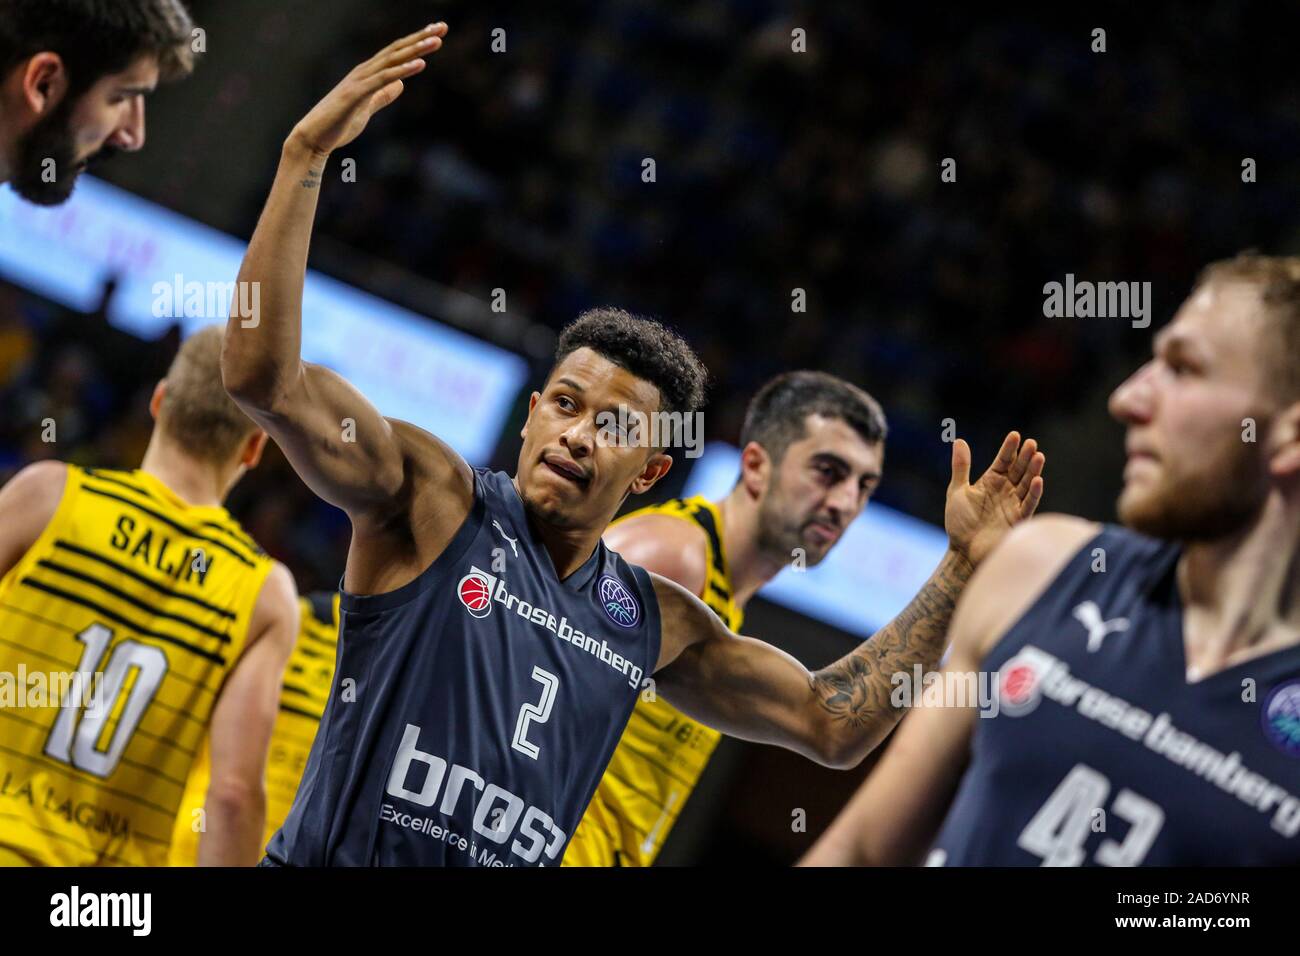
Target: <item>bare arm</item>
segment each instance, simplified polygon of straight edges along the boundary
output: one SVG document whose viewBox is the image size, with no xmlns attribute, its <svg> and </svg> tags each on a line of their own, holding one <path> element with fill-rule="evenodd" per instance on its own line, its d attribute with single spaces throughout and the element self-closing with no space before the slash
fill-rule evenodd
<svg viewBox="0 0 1300 956">
<path fill-rule="evenodd" d="M 656 675 L 657 685 L 667 700 L 691 716 L 731 736 L 786 747 L 830 767 L 851 768 L 884 739 L 904 712 L 890 702 L 894 674 L 912 675 L 915 665 L 931 670 L 941 656 L 952 611 L 971 573 L 971 564 L 961 556 L 949 553 L 924 587 L 901 614 L 847 656 L 813 674 L 789 654 L 765 642 L 728 633 L 712 613 L 687 604 L 680 588 L 675 592 L 655 581 L 663 618 L 710 631 L 710 638 L 687 646 L 674 663 Z"/>
<path fill-rule="evenodd" d="M 256 602 L 250 627 L 249 643 L 224 684 L 213 714 L 209 732 L 211 775 L 205 802 L 205 831 L 200 840 L 198 859 L 199 866 L 253 866 L 261 859 L 266 810 L 265 774 L 271 736 L 278 711 L 284 670 L 298 634 L 299 613 L 295 583 L 286 568 L 277 564 L 269 575 Z"/>
<path fill-rule="evenodd" d="M 63 462 L 46 461 L 29 465 L 16 474 L 0 491 L 0 579 L 9 572 L 38 539 L 57 509 L 66 483 L 67 467 Z"/>
<path fill-rule="evenodd" d="M 731 635 L 704 619 L 695 605 L 661 579 L 655 579 L 664 631 L 662 670 L 656 681 L 666 698 L 691 716 L 726 733 L 747 739 L 785 746 L 831 767 L 852 767 L 884 739 L 904 713 L 891 702 L 895 674 L 911 677 L 916 666 L 929 671 L 939 662 L 955 606 L 977 563 L 983 560 L 1009 528 L 1033 514 L 1041 497 L 1043 458 L 1032 439 L 1022 444 L 1017 433 L 1009 434 L 992 466 L 974 486 L 969 483 L 970 450 L 960 441 L 954 449 L 946 519 L 952 547 L 915 599 L 892 621 L 847 656 L 812 674 L 791 656 L 763 642 Z"/>
<path fill-rule="evenodd" d="M 447 27 L 440 25 L 399 40 L 353 71 L 295 127 L 285 143 L 276 179 L 240 270 L 240 286 L 256 290 L 257 314 L 248 320 L 233 312 L 227 327 L 222 359 L 223 383 L 240 407 L 271 435 L 312 490 L 351 515 L 385 523 L 405 504 L 411 471 L 412 443 L 405 440 L 401 424 L 387 420 L 354 388 L 334 372 L 301 360 L 303 286 L 317 198 L 331 152 L 358 137 L 374 114 L 396 100 L 404 90 L 402 80 L 424 69 L 423 56 L 438 50 Z M 468 482 L 468 468 L 444 444 L 435 441 L 418 443 L 423 468 L 435 480 Z"/>
<path fill-rule="evenodd" d="M 972 707 L 915 708 L 855 796 L 805 857 L 800 865 L 903 865 L 919 863 L 938 832 L 968 761 L 970 740 L 978 716 Z M 1047 515 L 1011 532 L 1005 543 L 976 573 L 953 618 L 953 654 L 944 670 L 961 674 L 978 672 L 989 650 L 1041 594 L 1073 554 L 1097 532 L 1097 526 L 1073 518 Z"/>
<path fill-rule="evenodd" d="M 918 863 L 938 831 L 967 762 L 970 736 L 977 716 L 971 707 L 919 708 L 906 719 L 868 779 L 799 865 L 813 866 L 905 865 Z M 944 671 L 972 672 L 980 666 L 976 642 L 960 610 L 953 621 L 953 651 Z"/>
</svg>

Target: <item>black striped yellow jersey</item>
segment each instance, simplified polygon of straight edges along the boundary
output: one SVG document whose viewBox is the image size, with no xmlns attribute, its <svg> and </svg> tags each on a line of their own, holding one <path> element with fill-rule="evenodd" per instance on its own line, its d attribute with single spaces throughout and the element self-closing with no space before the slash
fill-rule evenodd
<svg viewBox="0 0 1300 956">
<path fill-rule="evenodd" d="M 651 866 L 721 737 L 717 731 L 696 722 L 651 693 L 643 692 L 633 709 L 632 716 L 562 861 L 564 866 Z M 721 515 L 717 505 L 701 496 L 673 500 L 630 513 L 619 521 L 649 514 L 666 515 L 697 524 L 706 534 L 707 577 L 701 597 L 731 631 L 739 631 L 744 613 L 734 600 L 723 544 Z"/>
<path fill-rule="evenodd" d="M 165 865 L 185 784 L 199 754 L 220 688 L 243 652 L 255 603 L 273 563 L 223 507 L 191 506 L 149 473 L 99 470 L 68 465 L 60 504 L 37 541 L 0 582 L 0 856 L 36 865 Z"/>
<path fill-rule="evenodd" d="M 281 826 L 291 807 L 330 693 L 335 669 L 339 623 L 339 596 L 337 592 L 318 592 L 299 598 L 300 622 L 296 643 L 286 668 L 278 714 L 272 734 L 266 771 L 266 821 L 263 846 Z M 199 843 L 205 820 L 204 805 L 211 775 L 206 739 L 201 755 L 190 776 L 176 824 L 170 860 L 173 866 L 192 866 L 197 864 Z"/>
</svg>

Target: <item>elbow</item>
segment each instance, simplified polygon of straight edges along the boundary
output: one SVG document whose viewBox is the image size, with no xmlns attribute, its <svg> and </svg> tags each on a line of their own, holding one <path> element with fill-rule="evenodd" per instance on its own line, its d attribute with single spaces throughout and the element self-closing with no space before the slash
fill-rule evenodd
<svg viewBox="0 0 1300 956">
<path fill-rule="evenodd" d="M 836 770 L 851 770 L 858 766 L 866 754 L 860 750 L 841 744 L 833 744 L 828 746 L 824 744 L 817 758 L 817 762 L 828 768 Z"/>
<path fill-rule="evenodd" d="M 222 385 L 229 396 L 245 411 L 252 410 L 269 413 L 274 412 L 278 398 L 284 391 L 279 385 L 282 377 L 275 374 L 275 370 L 256 360 L 247 360 L 233 354 L 228 342 L 222 353 L 221 368 Z"/>
<path fill-rule="evenodd" d="M 822 723 L 811 756 L 815 761 L 831 769 L 842 770 L 853 770 L 881 743 L 883 736 L 878 729 L 870 724 L 852 728 L 842 721 L 832 720 Z"/>
<path fill-rule="evenodd" d="M 205 807 L 209 818 L 215 818 L 220 821 L 264 819 L 266 808 L 266 793 L 262 781 L 242 781 L 228 780 L 220 784 L 214 783 L 208 790 Z"/>
<path fill-rule="evenodd" d="M 851 770 L 860 763 L 863 754 L 852 746 L 850 742 L 832 727 L 822 727 L 812 745 L 809 757 L 822 766 L 837 770 Z"/>
</svg>

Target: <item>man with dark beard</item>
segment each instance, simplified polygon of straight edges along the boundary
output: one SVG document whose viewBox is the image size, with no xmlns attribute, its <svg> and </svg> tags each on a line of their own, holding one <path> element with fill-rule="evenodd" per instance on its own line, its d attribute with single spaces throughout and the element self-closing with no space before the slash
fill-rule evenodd
<svg viewBox="0 0 1300 956">
<path fill-rule="evenodd" d="M 159 82 L 184 77 L 192 70 L 192 21 L 180 0 L 0 0 L 0 183 L 6 182 L 24 199 L 40 205 L 58 205 L 70 197 L 80 174 L 93 162 L 115 152 L 140 150 L 145 142 L 145 99 Z"/>
<path fill-rule="evenodd" d="M 740 634 L 744 610 L 753 595 L 787 566 L 811 567 L 820 563 L 868 503 L 882 477 L 887 421 L 878 403 L 863 390 L 835 376 L 819 371 L 797 371 L 777 376 L 762 387 L 748 406 L 741 434 L 741 470 L 733 489 L 718 502 L 699 496 L 648 506 L 620 519 L 604 534 L 604 543 L 627 559 L 696 593 L 732 631 Z M 692 719 L 661 698 L 642 693 L 593 798 L 564 856 L 565 866 L 651 866 L 721 739 L 721 733 Z M 1045 459 L 1033 439 L 1026 439 L 1021 450 L 1030 464 L 1022 480 L 1036 503 Z M 954 465 L 953 488 L 966 483 L 966 475 Z M 969 461 L 969 448 L 959 439 L 958 461 Z"/>
<path fill-rule="evenodd" d="M 1126 530 L 1062 516 L 1044 516 L 1014 529 L 975 574 L 952 620 L 952 659 L 857 795 L 803 862 L 810 865 L 929 863 L 933 865 L 1283 865 L 1300 863 L 1300 259 L 1246 255 L 1210 265 L 1171 323 L 1155 339 L 1155 356 L 1112 394 L 1110 412 L 1127 426 L 1127 462 L 1118 510 Z M 998 678 L 984 719 L 945 696 L 980 669 Z"/>
</svg>

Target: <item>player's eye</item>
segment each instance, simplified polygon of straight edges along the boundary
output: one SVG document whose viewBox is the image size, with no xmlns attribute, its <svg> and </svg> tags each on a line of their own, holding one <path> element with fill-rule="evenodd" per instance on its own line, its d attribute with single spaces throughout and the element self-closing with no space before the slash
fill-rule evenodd
<svg viewBox="0 0 1300 956">
<path fill-rule="evenodd" d="M 562 409 L 569 411 L 576 410 L 576 405 L 571 398 L 566 395 L 559 395 L 556 400 Z"/>
</svg>

